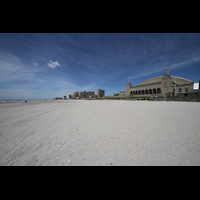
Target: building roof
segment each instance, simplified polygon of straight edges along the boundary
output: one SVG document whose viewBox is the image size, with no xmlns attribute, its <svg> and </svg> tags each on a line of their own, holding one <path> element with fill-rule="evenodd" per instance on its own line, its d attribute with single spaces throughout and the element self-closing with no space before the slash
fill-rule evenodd
<svg viewBox="0 0 200 200">
<path fill-rule="evenodd" d="M 162 82 L 153 82 L 155 83 L 151 83 L 142 85 L 139 84 L 138 86 L 133 86 L 130 88 L 133 88 L 143 86 L 156 84 L 160 84 Z"/>
<path fill-rule="evenodd" d="M 179 77 L 171 76 L 172 82 L 176 83 L 174 82 L 176 82 L 177 85 L 191 84 L 193 82 L 189 80 L 184 78 Z M 159 76 L 161 77 L 157 77 L 149 79 L 139 84 L 138 86 L 149 85 L 149 84 L 153 84 L 161 82 L 163 76 Z"/>
</svg>

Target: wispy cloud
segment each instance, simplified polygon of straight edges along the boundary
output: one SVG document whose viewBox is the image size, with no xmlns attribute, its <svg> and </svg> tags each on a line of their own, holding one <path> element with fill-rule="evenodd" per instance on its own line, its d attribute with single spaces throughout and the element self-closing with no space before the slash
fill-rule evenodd
<svg viewBox="0 0 200 200">
<path fill-rule="evenodd" d="M 38 63 L 36 62 L 35 61 L 34 66 L 38 66 Z"/>
<path fill-rule="evenodd" d="M 9 56 L 5 57 L 5 58 L 0 60 L 0 83 L 2 84 L 5 82 L 12 82 L 16 81 L 29 80 L 34 77 L 34 72 L 37 70 L 26 66 L 21 60 L 14 56 L 10 54 Z M 3 53 L 2 55 L 4 55 Z"/>
<path fill-rule="evenodd" d="M 129 76 L 128 79 L 133 79 L 137 78 L 154 74 L 160 72 L 165 72 L 163 71 L 167 69 L 170 70 L 174 70 L 190 66 L 191 65 L 200 62 L 200 58 L 199 57 L 195 57 L 185 60 L 177 60 L 173 62 L 171 62 L 167 60 L 161 63 L 154 64 L 154 66 L 148 66 L 148 68 L 147 67 L 144 69 L 151 69 L 150 71 L 148 70 L 146 72 L 142 72 L 138 74 L 133 76 Z"/>
<path fill-rule="evenodd" d="M 47 65 L 51 68 L 56 68 L 56 67 L 61 65 L 59 64 L 58 61 L 53 62 L 51 59 Z"/>
</svg>

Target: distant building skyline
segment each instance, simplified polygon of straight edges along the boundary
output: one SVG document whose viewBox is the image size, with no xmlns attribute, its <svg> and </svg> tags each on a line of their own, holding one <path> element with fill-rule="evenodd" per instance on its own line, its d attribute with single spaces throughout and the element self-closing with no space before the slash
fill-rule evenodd
<svg viewBox="0 0 200 200">
<path fill-rule="evenodd" d="M 95 94 L 95 92 L 94 91 L 90 91 L 86 92 L 87 91 L 80 92 L 76 92 L 78 91 L 74 92 L 71 94 L 69 94 L 69 99 L 73 99 L 80 98 L 80 99 L 85 98 L 93 98 Z"/>
</svg>

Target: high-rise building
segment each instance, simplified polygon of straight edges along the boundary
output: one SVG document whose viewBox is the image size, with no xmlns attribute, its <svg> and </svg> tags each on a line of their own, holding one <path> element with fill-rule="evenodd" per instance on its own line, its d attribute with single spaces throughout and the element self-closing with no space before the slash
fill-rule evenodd
<svg viewBox="0 0 200 200">
<path fill-rule="evenodd" d="M 105 96 L 105 90 L 101 90 L 100 87 L 97 91 L 97 97 L 101 97 Z"/>
</svg>

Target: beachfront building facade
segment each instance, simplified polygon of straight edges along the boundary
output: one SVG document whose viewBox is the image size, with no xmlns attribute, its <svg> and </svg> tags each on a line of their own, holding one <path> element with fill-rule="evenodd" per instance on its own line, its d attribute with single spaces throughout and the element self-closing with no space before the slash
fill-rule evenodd
<svg viewBox="0 0 200 200">
<path fill-rule="evenodd" d="M 85 98 L 89 98 L 89 96 L 88 92 L 84 91 L 83 92 L 79 92 L 79 97 L 80 99 Z"/>
<path fill-rule="evenodd" d="M 95 95 L 94 91 L 88 91 L 89 98 L 94 98 L 95 96 Z"/>
<path fill-rule="evenodd" d="M 190 92 L 194 90 L 193 88 L 194 82 L 191 81 L 184 78 L 172 76 L 169 76 L 169 70 L 165 70 L 165 76 L 157 77 L 147 80 L 143 82 L 136 86 L 132 85 L 130 79 L 128 84 L 126 87 L 126 91 L 122 92 L 118 92 L 120 97 L 135 96 L 161 96 L 165 97 L 170 96 L 176 96 L 177 94 Z"/>
<path fill-rule="evenodd" d="M 88 95 L 91 96 L 89 95 L 94 95 L 95 94 L 94 91 L 88 91 Z"/>
</svg>

